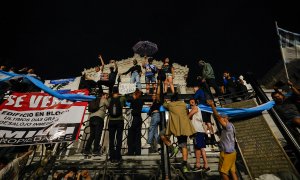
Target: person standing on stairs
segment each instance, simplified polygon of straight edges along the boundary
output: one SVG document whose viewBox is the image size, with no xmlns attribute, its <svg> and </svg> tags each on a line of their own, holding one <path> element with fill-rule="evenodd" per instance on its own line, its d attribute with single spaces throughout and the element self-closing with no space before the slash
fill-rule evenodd
<svg viewBox="0 0 300 180">
<path fill-rule="evenodd" d="M 207 162 L 205 147 L 206 149 L 205 138 L 205 124 L 202 118 L 202 115 L 200 109 L 197 105 L 196 100 L 192 98 L 189 102 L 190 102 L 190 105 L 191 109 L 188 115 L 194 127 L 197 132 L 194 137 L 194 148 L 196 159 L 196 163 L 194 167 L 194 172 L 202 171 L 202 170 L 206 172 L 210 171 L 210 169 L 208 165 L 208 160 Z M 203 168 L 201 165 L 200 160 L 201 156 L 203 160 Z"/>
<path fill-rule="evenodd" d="M 236 172 L 236 166 L 235 164 L 236 160 L 236 156 L 237 154 L 235 150 L 235 129 L 233 125 L 229 120 L 228 116 L 224 114 L 219 114 L 217 111 L 213 101 L 211 100 L 207 100 L 207 104 L 212 107 L 213 114 L 223 127 L 221 134 L 219 145 L 220 150 L 219 171 L 221 176 L 223 180 L 229 180 L 229 174 L 231 174 L 233 180 L 238 180 L 238 178 Z"/>
</svg>

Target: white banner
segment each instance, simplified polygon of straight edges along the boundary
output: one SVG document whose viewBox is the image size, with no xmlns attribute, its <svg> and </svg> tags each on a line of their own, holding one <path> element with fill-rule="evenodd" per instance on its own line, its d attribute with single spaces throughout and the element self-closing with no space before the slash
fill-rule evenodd
<svg viewBox="0 0 300 180">
<path fill-rule="evenodd" d="M 300 60 L 300 34 L 299 34 L 285 30 L 281 28 L 278 28 L 278 34 L 280 39 L 280 43 L 282 50 L 283 60 L 284 58 L 285 63 L 288 63 L 293 61 Z"/>
<path fill-rule="evenodd" d="M 46 93 L 40 93 L 14 93 L 7 98 L 0 106 L 0 146 L 7 146 L 24 145 L 48 143 L 71 141 L 76 140 L 78 137 L 80 128 L 86 108 L 88 102 L 75 102 L 64 100 L 60 100 Z M 82 91 L 78 90 L 70 93 L 87 94 L 87 91 Z"/>
<path fill-rule="evenodd" d="M 80 82 L 81 77 L 77 77 L 75 78 L 60 79 L 56 80 L 45 80 L 45 82 L 44 84 L 54 90 L 56 90 L 63 93 L 63 92 L 67 92 L 75 90 L 78 90 Z"/>
<path fill-rule="evenodd" d="M 119 93 L 123 95 L 133 93 L 136 91 L 136 83 L 119 83 Z"/>
</svg>

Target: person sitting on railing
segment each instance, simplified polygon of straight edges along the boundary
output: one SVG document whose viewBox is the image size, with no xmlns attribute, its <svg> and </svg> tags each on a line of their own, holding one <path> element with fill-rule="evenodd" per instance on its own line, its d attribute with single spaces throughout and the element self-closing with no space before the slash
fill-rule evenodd
<svg viewBox="0 0 300 180">
<path fill-rule="evenodd" d="M 171 102 L 169 103 L 166 102 L 162 105 L 169 110 L 169 120 L 168 120 L 166 129 L 165 134 L 167 136 L 173 135 L 177 138 L 178 142 L 178 145 L 181 149 L 182 154 L 183 158 L 182 165 L 182 171 L 184 172 L 188 172 L 189 170 L 187 164 L 188 157 L 187 140 L 188 137 L 194 135 L 196 132 L 187 114 L 188 112 L 186 105 L 186 103 L 182 101 L 179 101 L 177 92 L 171 97 Z"/>
<path fill-rule="evenodd" d="M 140 78 L 142 73 L 142 70 L 140 64 L 139 66 L 137 61 L 135 58 L 133 61 L 133 66 L 125 72 L 123 73 L 118 74 L 121 75 L 126 75 L 130 72 L 131 74 L 130 83 L 136 83 L 137 87 L 141 92 L 142 90 Z"/>
<path fill-rule="evenodd" d="M 299 102 L 300 97 L 300 93 L 298 89 L 295 87 L 294 87 L 292 82 L 288 81 L 288 83 L 292 92 L 292 95 L 288 97 L 283 94 L 282 92 L 278 91 L 272 92 L 271 95 L 274 101 L 275 101 L 275 105 L 274 107 L 275 109 L 278 113 L 281 118 L 286 121 L 286 123 L 292 127 L 293 126 L 300 127 L 300 112 L 297 106 L 299 106 L 300 105 L 296 103 L 297 101 Z"/>
<path fill-rule="evenodd" d="M 152 65 L 153 59 L 154 58 L 150 57 L 148 58 L 148 62 L 144 62 L 143 65 L 142 65 L 146 72 L 145 73 L 146 90 L 146 93 L 149 94 L 150 92 L 150 84 L 154 85 L 153 86 L 153 92 L 155 92 L 156 86 L 156 80 L 155 75 L 157 72 L 157 68 L 153 63 Z"/>
<path fill-rule="evenodd" d="M 223 85 L 221 87 L 221 93 L 224 94 L 224 98 L 227 99 L 232 99 L 233 102 L 239 101 L 237 99 L 237 82 L 235 77 L 231 76 L 230 72 L 228 71 L 224 71 L 223 76 Z"/>
<path fill-rule="evenodd" d="M 22 82 L 25 86 L 23 87 L 25 88 L 24 91 L 29 92 L 39 92 L 40 90 L 40 88 L 36 87 L 29 79 L 25 78 L 24 77 Z M 35 72 L 33 68 L 29 68 L 27 72 L 27 76 L 29 76 L 33 77 L 38 80 L 41 80 L 41 76 L 40 78 Z"/>
<path fill-rule="evenodd" d="M 131 113 L 132 117 L 132 121 L 128 129 L 128 135 L 127 139 L 128 149 L 128 155 L 141 155 L 141 130 L 143 121 L 141 115 L 144 102 L 143 101 L 141 98 L 142 92 L 137 89 L 133 94 L 133 99 L 130 105 Z"/>
<path fill-rule="evenodd" d="M 174 95 L 175 91 L 173 81 L 175 77 L 175 70 L 173 66 L 170 62 L 169 58 L 165 58 L 163 61 L 163 65 L 161 67 L 162 72 L 165 74 L 164 87 L 164 92 L 162 92 L 166 95 L 167 94 L 168 86 L 170 86 L 171 91 Z"/>
<path fill-rule="evenodd" d="M 246 85 L 244 83 L 246 82 L 242 79 L 238 78 L 237 80 L 236 87 L 237 92 L 237 96 L 244 100 L 247 96 L 248 94 L 248 90 Z"/>
<path fill-rule="evenodd" d="M 200 73 L 198 77 L 196 78 L 199 80 L 200 84 L 206 92 L 208 92 L 212 99 L 213 97 L 213 96 L 210 90 L 210 87 L 213 87 L 216 93 L 216 96 L 220 96 L 221 94 L 220 88 L 219 87 L 216 82 L 214 72 L 212 67 L 210 64 L 210 63 L 203 61 L 205 60 L 200 60 L 198 63 L 200 69 Z"/>
</svg>

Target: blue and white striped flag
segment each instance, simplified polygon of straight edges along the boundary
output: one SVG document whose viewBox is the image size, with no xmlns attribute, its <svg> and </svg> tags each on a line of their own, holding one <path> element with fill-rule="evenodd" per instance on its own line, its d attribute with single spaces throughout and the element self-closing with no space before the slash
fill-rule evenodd
<svg viewBox="0 0 300 180">
<path fill-rule="evenodd" d="M 280 39 L 281 52 L 282 52 L 283 59 L 285 63 L 289 63 L 293 61 L 300 60 L 300 34 L 299 34 L 285 30 L 281 28 L 277 27 L 277 31 Z"/>
</svg>

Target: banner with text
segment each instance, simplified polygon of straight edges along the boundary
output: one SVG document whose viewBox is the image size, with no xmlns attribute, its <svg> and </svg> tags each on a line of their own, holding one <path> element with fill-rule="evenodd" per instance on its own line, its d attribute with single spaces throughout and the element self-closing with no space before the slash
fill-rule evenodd
<svg viewBox="0 0 300 180">
<path fill-rule="evenodd" d="M 49 143 L 63 142 L 76 140 L 78 137 L 84 114 L 87 106 L 87 102 L 62 100 L 56 98 L 46 93 L 41 93 L 37 92 L 35 93 L 12 93 L 0 106 L 0 146 L 8 146 L 25 145 Z M 86 94 L 89 92 L 82 90 L 75 91 L 71 91 L 72 94 Z"/>
<path fill-rule="evenodd" d="M 119 86 L 119 93 L 123 95 L 127 94 L 134 93 L 136 89 L 136 83 L 120 83 Z"/>
</svg>

